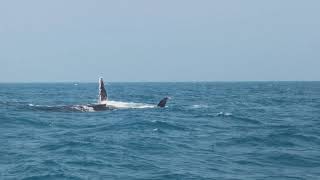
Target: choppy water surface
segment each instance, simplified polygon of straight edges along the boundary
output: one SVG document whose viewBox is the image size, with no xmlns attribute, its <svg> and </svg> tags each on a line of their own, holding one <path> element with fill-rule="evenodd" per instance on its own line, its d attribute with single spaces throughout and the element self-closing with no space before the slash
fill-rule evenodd
<svg viewBox="0 0 320 180">
<path fill-rule="evenodd" d="M 97 94 L 97 84 L 93 83 L 76 85 L 72 83 L 48 84 L 0 84 L 0 179 L 247 179 L 320 179 L 320 82 L 245 82 L 241 83 L 107 83 L 110 101 L 124 108 L 113 110 L 96 112 L 79 110 L 77 106 L 96 102 Z M 172 97 L 165 109 L 153 107 L 162 98 L 167 95 Z"/>
</svg>

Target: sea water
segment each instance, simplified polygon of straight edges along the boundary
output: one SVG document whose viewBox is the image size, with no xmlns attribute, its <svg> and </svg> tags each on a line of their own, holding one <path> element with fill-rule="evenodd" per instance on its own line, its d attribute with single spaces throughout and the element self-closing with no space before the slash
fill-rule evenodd
<svg viewBox="0 0 320 180">
<path fill-rule="evenodd" d="M 92 110 L 77 107 L 97 102 L 98 87 L 97 83 L 76 83 L 0 84 L 0 179 L 171 179 L 243 179 L 247 180 L 266 179 L 308 179 L 312 180 L 320 179 L 320 82 L 198 82 L 194 83 L 106 83 L 110 103 L 120 108 L 116 109 L 96 112 Z M 171 97 L 164 109 L 154 106 L 165 96 Z"/>
</svg>

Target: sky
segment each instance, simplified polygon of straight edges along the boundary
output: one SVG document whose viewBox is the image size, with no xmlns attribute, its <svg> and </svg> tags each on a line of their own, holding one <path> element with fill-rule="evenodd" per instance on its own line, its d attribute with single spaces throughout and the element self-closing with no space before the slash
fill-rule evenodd
<svg viewBox="0 0 320 180">
<path fill-rule="evenodd" d="M 0 0 L 0 82 L 96 82 L 101 75 L 107 81 L 133 82 L 148 81 L 277 81 L 313 81 L 320 80 L 320 0 L 269 0 L 265 1 L 249 0 L 106 0 L 12 0 L 8 1 Z"/>
</svg>

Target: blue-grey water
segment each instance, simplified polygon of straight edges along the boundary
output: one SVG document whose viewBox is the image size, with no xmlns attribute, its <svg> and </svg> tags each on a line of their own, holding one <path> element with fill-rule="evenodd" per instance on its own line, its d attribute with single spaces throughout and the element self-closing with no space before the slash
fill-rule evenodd
<svg viewBox="0 0 320 180">
<path fill-rule="evenodd" d="M 124 104 L 127 108 L 95 112 L 78 110 L 76 106 L 96 102 L 98 92 L 96 83 L 14 84 L 0 84 L 0 179 L 165 179 L 220 179 L 242 179 L 246 180 L 269 179 L 311 180 L 320 179 L 320 82 L 273 82 L 207 83 L 106 83 L 110 100 Z M 150 107 L 166 96 L 171 96 L 166 108 L 154 108 Z M 140 103 L 138 107 L 128 102 Z"/>
</svg>

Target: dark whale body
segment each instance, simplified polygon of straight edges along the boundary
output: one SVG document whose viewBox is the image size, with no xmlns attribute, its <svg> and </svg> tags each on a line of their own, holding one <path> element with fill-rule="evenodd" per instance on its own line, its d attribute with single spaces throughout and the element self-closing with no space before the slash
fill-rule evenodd
<svg viewBox="0 0 320 180">
<path fill-rule="evenodd" d="M 93 108 L 94 111 L 99 111 L 108 110 L 112 109 L 109 107 L 105 105 L 107 104 L 90 104 L 87 106 Z"/>
</svg>

